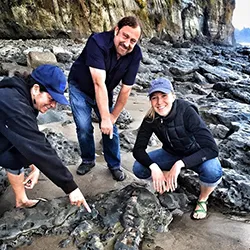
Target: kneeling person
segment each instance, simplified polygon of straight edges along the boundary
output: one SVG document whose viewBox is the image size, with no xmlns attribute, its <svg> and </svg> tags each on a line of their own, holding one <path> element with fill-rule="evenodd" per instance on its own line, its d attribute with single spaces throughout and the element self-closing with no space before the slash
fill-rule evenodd
<svg viewBox="0 0 250 250">
<path fill-rule="evenodd" d="M 222 172 L 221 166 L 218 157 L 218 149 L 213 137 L 198 113 L 195 106 L 184 100 L 176 99 L 172 85 L 167 79 L 161 78 L 152 81 L 149 91 L 149 96 L 151 104 L 151 108 L 143 120 L 139 129 L 133 152 L 136 161 L 133 167 L 133 172 L 138 178 L 145 179 L 152 177 L 153 185 L 155 190 L 161 193 L 165 191 L 174 191 L 177 187 L 177 178 L 180 172 L 181 168 L 188 168 L 199 174 L 200 182 L 200 193 L 196 208 L 190 217 L 193 219 L 202 219 L 206 217 L 207 213 L 206 201 L 215 188 L 221 180 Z M 147 153 L 146 150 L 150 137 L 154 133 L 162 143 L 162 148 Z"/>
</svg>

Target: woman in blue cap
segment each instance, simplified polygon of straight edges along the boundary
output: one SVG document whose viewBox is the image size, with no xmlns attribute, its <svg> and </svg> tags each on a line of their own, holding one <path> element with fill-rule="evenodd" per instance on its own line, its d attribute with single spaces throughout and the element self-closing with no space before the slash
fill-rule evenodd
<svg viewBox="0 0 250 250">
<path fill-rule="evenodd" d="M 64 165 L 41 131 L 40 133 L 37 123 L 37 116 L 39 112 L 44 113 L 48 110 L 55 107 L 57 102 L 61 104 L 69 104 L 64 95 L 64 91 L 66 86 L 66 79 L 64 74 L 61 69 L 56 66 L 47 64 L 41 65 L 34 70 L 30 75 L 24 76 L 17 74 L 13 77 L 7 77 L 0 81 L 0 165 L 6 169 L 9 181 L 15 193 L 16 207 L 33 207 L 38 204 L 41 200 L 37 199 L 33 200 L 28 198 L 24 188 L 31 189 L 37 183 L 40 170 L 54 183 L 62 189 L 69 197 L 71 204 L 80 206 L 82 203 L 88 211 L 91 211 L 84 197 L 74 181 L 73 177 L 69 171 Z M 29 166 L 32 170 L 28 177 L 24 180 L 24 167 Z"/>
<path fill-rule="evenodd" d="M 149 91 L 149 95 L 151 107 L 144 119 L 139 129 L 133 152 L 134 157 L 137 161 L 134 163 L 133 170 L 134 174 L 139 178 L 143 179 L 152 178 L 154 188 L 157 192 L 174 191 L 177 187 L 177 178 L 182 168 L 188 168 L 198 173 L 200 181 L 200 194 L 195 208 L 190 217 L 197 220 L 206 218 L 207 212 L 207 208 L 206 203 L 209 196 L 221 180 L 222 172 L 221 166 L 218 157 L 218 149 L 216 144 L 212 135 L 199 115 L 195 106 L 184 100 L 176 99 L 172 85 L 168 79 L 161 78 L 152 81 Z M 146 150 L 150 137 L 154 133 L 162 143 L 162 148 L 147 153 Z"/>
</svg>

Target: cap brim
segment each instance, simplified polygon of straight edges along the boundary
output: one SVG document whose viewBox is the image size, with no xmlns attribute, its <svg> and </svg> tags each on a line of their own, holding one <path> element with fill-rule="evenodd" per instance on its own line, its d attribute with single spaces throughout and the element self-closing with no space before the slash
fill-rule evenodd
<svg viewBox="0 0 250 250">
<path fill-rule="evenodd" d="M 149 97 L 152 93 L 157 92 L 161 92 L 167 94 L 171 93 L 173 91 L 171 89 L 161 88 L 156 88 L 152 90 L 148 93 L 148 95 Z"/>
<path fill-rule="evenodd" d="M 54 100 L 58 103 L 65 105 L 69 105 L 69 103 L 65 96 L 62 94 L 54 92 L 48 89 L 47 90 L 48 92 Z"/>
</svg>

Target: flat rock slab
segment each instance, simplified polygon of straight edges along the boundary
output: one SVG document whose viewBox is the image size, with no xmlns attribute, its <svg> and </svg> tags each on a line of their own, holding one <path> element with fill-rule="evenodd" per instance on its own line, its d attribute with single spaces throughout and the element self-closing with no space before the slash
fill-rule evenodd
<svg viewBox="0 0 250 250">
<path fill-rule="evenodd" d="M 142 185 L 137 183 L 133 183 L 120 190 L 111 191 L 106 193 L 100 194 L 88 202 L 92 208 L 92 212 L 88 213 L 83 207 L 79 208 L 75 206 L 70 205 L 67 197 L 58 198 L 47 202 L 40 202 L 35 208 L 26 208 L 14 209 L 5 213 L 0 220 L 0 249 L 16 248 L 22 245 L 31 244 L 33 235 L 57 235 L 68 234 L 68 237 L 63 240 L 59 243 L 59 247 L 66 247 L 72 242 L 78 247 L 82 249 L 110 250 L 115 249 L 139 250 L 139 246 L 147 235 L 149 236 L 156 232 L 168 232 L 168 226 L 171 222 L 173 218 L 171 212 L 165 208 L 161 206 L 157 197 Z"/>
</svg>

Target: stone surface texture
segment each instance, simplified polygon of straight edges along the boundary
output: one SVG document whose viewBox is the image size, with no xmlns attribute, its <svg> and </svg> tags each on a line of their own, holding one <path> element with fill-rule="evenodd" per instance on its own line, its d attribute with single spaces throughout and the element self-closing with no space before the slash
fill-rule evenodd
<svg viewBox="0 0 250 250">
<path fill-rule="evenodd" d="M 126 15 L 135 15 L 140 19 L 143 27 L 143 34 L 148 37 L 159 36 L 165 40 L 169 41 L 173 41 L 185 39 L 190 40 L 209 40 L 224 44 L 232 44 L 234 41 L 232 21 L 232 17 L 235 6 L 235 0 L 224 1 L 224 0 L 153 0 L 149 1 L 141 0 L 108 0 L 102 1 L 92 0 L 88 1 L 78 0 L 69 1 L 65 0 L 56 0 L 50 1 L 42 0 L 38 1 L 30 0 L 6 0 L 0 2 L 0 37 L 6 39 L 17 39 L 21 38 L 25 39 L 44 38 L 78 38 L 85 37 L 92 32 L 98 32 L 113 28 L 119 19 Z"/>
</svg>

